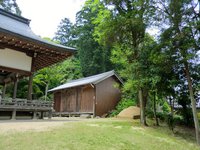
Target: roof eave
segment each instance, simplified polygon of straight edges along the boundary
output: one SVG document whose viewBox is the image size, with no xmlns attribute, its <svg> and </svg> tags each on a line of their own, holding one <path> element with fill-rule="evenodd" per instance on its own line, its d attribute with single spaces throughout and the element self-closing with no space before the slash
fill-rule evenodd
<svg viewBox="0 0 200 150">
<path fill-rule="evenodd" d="M 45 46 L 49 48 L 54 48 L 60 51 L 61 52 L 69 52 L 74 53 L 78 50 L 76 48 L 68 47 L 64 48 L 64 46 L 62 47 L 57 46 L 52 44 L 52 46 L 50 42 L 44 42 L 31 38 L 27 36 L 26 36 L 16 33 L 6 30 L 2 28 L 0 28 L 0 32 L 14 36 L 20 38 L 24 39 L 24 40 L 36 43 L 38 43 Z"/>
</svg>

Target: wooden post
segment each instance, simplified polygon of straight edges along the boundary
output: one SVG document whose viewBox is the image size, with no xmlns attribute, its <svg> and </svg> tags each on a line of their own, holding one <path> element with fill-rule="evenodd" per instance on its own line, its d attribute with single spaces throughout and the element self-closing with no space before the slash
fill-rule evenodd
<svg viewBox="0 0 200 150">
<path fill-rule="evenodd" d="M 16 99 L 17 91 L 18 81 L 17 76 L 14 82 L 14 88 L 13 95 L 13 99 Z"/>
<path fill-rule="evenodd" d="M 15 120 L 16 118 L 16 110 L 15 108 L 12 112 L 12 115 L 11 120 Z"/>
<path fill-rule="evenodd" d="M 41 119 L 44 119 L 44 112 L 42 110 L 41 115 Z"/>
<path fill-rule="evenodd" d="M 6 82 L 3 87 L 2 95 L 2 99 L 6 98 L 5 97 L 7 85 Z"/>
<path fill-rule="evenodd" d="M 93 103 L 93 118 L 97 117 L 96 116 L 96 110 L 97 96 L 96 91 L 96 87 L 95 85 L 93 89 L 94 89 Z"/>
<path fill-rule="evenodd" d="M 51 119 L 52 117 L 52 110 L 49 110 L 48 119 Z"/>
<path fill-rule="evenodd" d="M 28 100 L 32 100 L 32 87 L 33 79 L 33 75 L 32 73 L 29 77 L 28 90 L 28 94 L 27 98 Z"/>
<path fill-rule="evenodd" d="M 36 120 L 37 118 L 37 112 L 35 111 L 33 111 L 33 120 Z"/>
<path fill-rule="evenodd" d="M 80 91 L 78 86 L 76 89 L 76 112 L 78 112 L 80 111 L 79 108 L 80 110 L 79 105 L 79 96 L 80 94 L 79 93 Z"/>
</svg>

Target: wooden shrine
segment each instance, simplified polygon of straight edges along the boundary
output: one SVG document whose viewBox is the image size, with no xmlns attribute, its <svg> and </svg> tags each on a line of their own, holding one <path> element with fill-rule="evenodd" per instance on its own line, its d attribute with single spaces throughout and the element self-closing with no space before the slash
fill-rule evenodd
<svg viewBox="0 0 200 150">
<path fill-rule="evenodd" d="M 49 66 L 64 60 L 73 54 L 75 50 L 74 48 L 67 47 L 47 41 L 34 34 L 29 26 L 30 20 L 13 14 L 6 11 L 0 9 L 0 83 L 3 87 L 2 92 L 0 99 L 0 115 L 6 112 L 11 112 L 11 118 L 15 120 L 17 112 L 33 112 L 33 118 L 36 118 L 36 114 L 39 112 L 43 117 L 43 112 L 49 112 L 49 117 L 51 117 L 51 113 L 53 108 L 53 103 L 39 100 L 32 100 L 32 91 L 33 73 L 38 70 Z M 17 93 L 17 87 L 18 81 L 25 77 L 29 77 L 28 92 L 27 98 L 23 99 L 19 99 L 16 97 Z M 7 84 L 14 82 L 13 94 L 12 98 L 5 98 Z"/>
</svg>

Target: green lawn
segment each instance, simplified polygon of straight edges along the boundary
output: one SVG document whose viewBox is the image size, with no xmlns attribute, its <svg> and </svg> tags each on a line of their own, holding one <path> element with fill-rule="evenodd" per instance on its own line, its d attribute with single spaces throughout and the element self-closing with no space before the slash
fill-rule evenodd
<svg viewBox="0 0 200 150">
<path fill-rule="evenodd" d="M 4 133 L 0 134 L 0 150 L 196 150 L 200 148 L 195 145 L 193 137 L 186 133 L 183 137 L 182 134 L 175 135 L 165 127 L 141 127 L 138 122 L 129 121 L 127 120 L 103 119 L 97 120 L 92 120 L 76 122 L 66 122 L 63 126 L 55 128 L 45 131 L 32 131 Z"/>
</svg>

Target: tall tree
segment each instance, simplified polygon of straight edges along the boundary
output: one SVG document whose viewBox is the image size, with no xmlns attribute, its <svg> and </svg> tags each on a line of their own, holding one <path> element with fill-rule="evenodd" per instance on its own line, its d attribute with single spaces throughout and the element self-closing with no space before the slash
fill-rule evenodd
<svg viewBox="0 0 200 150">
<path fill-rule="evenodd" d="M 21 11 L 16 1 L 17 0 L 1 0 L 0 3 L 0 8 L 1 8 L 7 11 L 11 12 L 20 16 L 21 16 Z"/>
<path fill-rule="evenodd" d="M 75 42 L 75 38 L 76 38 L 74 34 L 73 35 L 74 31 L 74 27 L 73 25 L 68 18 L 63 18 L 65 19 L 62 19 L 59 25 L 56 34 L 55 32 L 55 37 L 53 38 L 54 40 L 59 42 L 61 44 L 67 46 L 76 46 L 74 40 Z"/>
<path fill-rule="evenodd" d="M 178 68 L 182 67 L 182 72 L 183 72 L 187 82 L 183 82 L 188 86 L 189 95 L 191 102 L 192 106 L 193 116 L 195 126 L 196 136 L 197 143 L 200 144 L 199 129 L 199 124 L 197 116 L 196 106 L 196 102 L 194 94 L 194 86 L 193 86 L 195 81 L 192 77 L 192 72 L 193 72 L 192 68 L 196 66 L 197 68 L 196 62 L 194 61 L 197 56 L 197 52 L 199 51 L 199 37 L 200 31 L 198 26 L 199 20 L 198 13 L 196 10 L 197 5 L 197 1 L 191 0 L 175 0 L 171 1 L 171 0 L 167 1 L 159 0 L 160 3 L 158 7 L 161 7 L 160 10 L 164 10 L 164 14 L 165 18 L 166 19 L 164 32 L 162 34 L 164 44 L 163 51 L 166 51 L 166 54 L 171 54 L 173 57 L 175 63 L 178 64 Z"/>
<path fill-rule="evenodd" d="M 99 44 L 95 39 L 93 35 L 95 26 L 92 21 L 97 17 L 98 11 L 98 4 L 93 3 L 93 0 L 87 0 L 84 6 L 81 11 L 78 12 L 76 18 L 77 43 L 78 53 L 81 65 L 82 71 L 84 76 L 87 76 L 97 74 L 102 72 L 107 71 L 112 69 L 112 65 L 110 61 L 110 51 L 109 47 L 105 47 L 100 45 Z"/>
<path fill-rule="evenodd" d="M 105 0 L 103 2 L 107 9 L 102 8 L 98 16 L 95 21 L 97 26 L 95 29 L 95 35 L 98 41 L 104 45 L 108 45 L 113 47 L 113 55 L 112 59 L 121 69 L 120 73 L 127 82 L 125 84 L 125 89 L 130 89 L 131 86 L 133 92 L 138 94 L 140 109 L 141 107 L 141 123 L 146 126 L 145 108 L 148 97 L 149 83 L 149 75 L 147 70 L 149 69 L 149 65 L 147 60 L 149 56 L 144 52 L 148 52 L 149 42 L 151 41 L 149 37 L 145 35 L 147 26 L 149 25 L 150 17 L 153 11 L 150 6 L 151 2 L 152 1 L 146 0 Z M 100 1 L 95 1 L 96 3 L 99 2 Z"/>
</svg>

